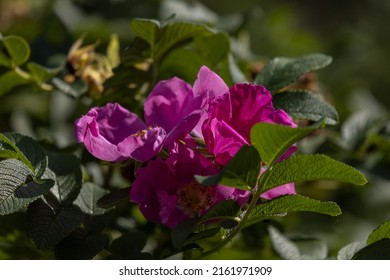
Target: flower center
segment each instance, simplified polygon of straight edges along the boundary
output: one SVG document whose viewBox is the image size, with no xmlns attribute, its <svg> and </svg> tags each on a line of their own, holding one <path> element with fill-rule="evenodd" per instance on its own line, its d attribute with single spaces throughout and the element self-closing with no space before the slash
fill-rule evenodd
<svg viewBox="0 0 390 280">
<path fill-rule="evenodd" d="M 212 192 L 210 187 L 205 187 L 200 185 L 196 183 L 192 183 L 185 186 L 179 190 L 178 196 L 179 200 L 179 204 L 181 207 L 192 215 L 199 216 L 203 211 L 207 209 L 212 205 L 213 201 Z"/>
<path fill-rule="evenodd" d="M 132 136 L 139 137 L 143 140 L 145 140 L 145 135 L 146 135 L 148 131 L 152 131 L 154 128 L 151 126 L 150 126 L 146 129 L 140 130 L 133 134 L 132 135 Z"/>
</svg>

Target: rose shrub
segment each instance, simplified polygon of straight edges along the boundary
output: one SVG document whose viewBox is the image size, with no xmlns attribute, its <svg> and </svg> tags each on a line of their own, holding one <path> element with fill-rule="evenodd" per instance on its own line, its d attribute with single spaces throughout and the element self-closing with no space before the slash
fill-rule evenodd
<svg viewBox="0 0 390 280">
<path fill-rule="evenodd" d="M 88 150 L 95 156 L 101 159 L 111 161 L 122 161 L 130 158 L 144 162 L 145 166 L 136 170 L 136 179 L 131 188 L 130 200 L 138 204 L 142 213 L 149 221 L 172 227 L 189 218 L 202 217 L 210 207 L 223 200 L 233 199 L 242 206 L 249 198 L 251 192 L 219 185 L 208 187 L 202 186 L 194 180 L 194 175 L 215 175 L 232 159 L 242 146 L 250 144 L 250 131 L 253 125 L 260 122 L 276 123 L 292 127 L 297 126 L 285 111 L 273 108 L 272 95 L 262 85 L 237 84 L 229 89 L 220 77 L 204 65 L 200 70 L 193 87 L 177 77 L 159 82 L 150 93 L 144 105 L 145 123 L 138 117 L 117 104 L 108 104 L 101 108 L 92 108 L 87 114 L 75 122 L 75 133 L 79 142 L 83 142 Z M 283 195 L 295 193 L 294 184 L 290 183 L 270 190 L 262 194 L 263 198 L 270 199 Z M 281 160 L 289 157 L 296 150 L 294 145 L 282 156 Z M 191 135 L 206 142 L 204 146 L 198 146 Z M 166 158 L 157 155 L 163 148 L 170 155 Z M 206 147 L 209 154 L 205 156 L 197 151 Z M 263 170 L 259 169 L 259 176 Z"/>
</svg>

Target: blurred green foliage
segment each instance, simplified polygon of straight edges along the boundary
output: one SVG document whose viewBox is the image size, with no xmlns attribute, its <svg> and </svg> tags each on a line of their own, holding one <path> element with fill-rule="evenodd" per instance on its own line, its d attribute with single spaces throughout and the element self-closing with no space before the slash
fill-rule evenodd
<svg viewBox="0 0 390 280">
<path fill-rule="evenodd" d="M 290 218 L 269 222 L 291 235 L 291 239 L 313 236 L 326 243 L 329 248 L 328 256 L 334 256 L 341 247 L 353 241 L 364 241 L 378 225 L 390 219 L 390 123 L 389 118 L 390 96 L 388 92 L 390 85 L 390 37 L 388 33 L 388 22 L 390 15 L 390 2 L 377 0 L 316 1 L 248 0 L 210 0 L 189 1 L 171 0 L 40 0 L 0 0 L 0 32 L 5 36 L 13 34 L 21 36 L 27 40 L 31 48 L 31 60 L 49 67 L 56 67 L 63 62 L 72 44 L 84 33 L 86 43 L 99 42 L 97 49 L 104 53 L 113 33 L 118 34 L 122 53 L 136 36 L 130 27 L 131 18 L 153 18 L 164 21 L 170 18 L 202 22 L 230 34 L 231 45 L 239 66 L 248 72 L 257 73 L 266 61 L 276 56 L 300 56 L 309 53 L 323 53 L 333 57 L 333 65 L 302 81 L 310 86 L 312 82 L 320 88 L 325 98 L 336 107 L 340 118 L 340 124 L 331 129 L 324 130 L 304 140 L 299 146 L 303 153 L 324 152 L 332 157 L 357 167 L 365 173 L 370 183 L 364 187 L 360 187 L 327 182 L 305 183 L 298 186 L 298 192 L 314 198 L 337 201 L 344 214 L 336 218 L 307 213 L 289 214 Z M 14 131 L 31 136 L 47 145 L 55 143 L 58 149 L 74 144 L 72 125 L 74 120 L 85 108 L 66 96 L 57 93 L 49 94 L 40 90 L 26 91 L 21 87 L 1 97 L 0 110 L 0 132 Z M 25 234 L 12 228 L 24 228 L 24 223 L 18 213 L 10 217 L 0 217 L 0 258 L 52 258 L 51 252 L 37 251 Z M 266 231 L 260 224 L 242 231 L 242 238 L 227 250 L 223 249 L 217 258 L 276 258 Z M 166 73 L 179 65 L 170 66 L 168 62 L 163 66 Z M 170 55 L 180 58 L 190 54 L 178 52 Z M 180 72 L 175 74 L 185 76 L 190 80 L 191 74 Z M 8 245 L 18 243 L 22 248 Z M 89 170 L 97 170 L 92 164 Z"/>
</svg>

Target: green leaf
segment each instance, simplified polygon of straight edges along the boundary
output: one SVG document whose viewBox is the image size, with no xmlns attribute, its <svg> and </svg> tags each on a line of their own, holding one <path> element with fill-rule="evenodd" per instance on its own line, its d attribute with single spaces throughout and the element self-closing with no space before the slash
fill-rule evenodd
<svg viewBox="0 0 390 280">
<path fill-rule="evenodd" d="M 83 212 L 86 214 L 93 216 L 98 215 L 102 215 L 107 212 L 107 210 L 103 208 L 101 208 L 97 206 L 97 202 L 101 197 L 107 193 L 108 192 L 99 186 L 93 183 L 88 182 L 83 184 L 79 195 L 75 201 L 74 200 L 74 204 L 78 206 L 81 210 Z"/>
<path fill-rule="evenodd" d="M 214 227 L 216 228 L 211 228 L 203 231 L 191 234 L 185 241 L 183 245 L 184 246 L 186 246 L 198 241 L 209 238 L 217 236 L 221 237 L 222 236 L 226 236 L 226 231 L 224 228 L 220 227 Z"/>
<path fill-rule="evenodd" d="M 289 85 L 298 79 L 299 77 L 308 72 L 320 69 L 325 67 L 332 62 L 332 58 L 329 56 L 321 54 L 311 54 L 295 58 L 291 58 L 279 57 L 275 58 L 268 62 L 264 68 L 255 79 L 254 83 L 263 85 L 270 91 L 274 93 Z"/>
<path fill-rule="evenodd" d="M 211 186 L 215 185 L 219 183 L 223 185 L 245 190 L 255 187 L 260 174 L 261 160 L 259 154 L 253 146 L 249 146 L 245 145 L 240 149 L 234 157 L 229 162 L 226 166 L 222 168 L 221 172 L 215 175 L 209 176 L 195 176 L 196 180 L 201 184 L 207 186 Z"/>
<path fill-rule="evenodd" d="M 294 128 L 282 125 L 266 123 L 258 123 L 253 126 L 251 130 L 250 137 L 252 145 L 255 146 L 259 153 L 261 158 L 265 163 L 270 165 L 276 161 L 286 150 L 299 140 L 319 128 L 318 126 L 309 127 L 301 128 Z"/>
<path fill-rule="evenodd" d="M 193 23 L 181 22 L 174 22 L 172 23 L 167 23 L 161 30 L 159 39 L 155 47 L 155 54 L 153 58 L 158 61 L 169 51 L 176 46 L 194 38 L 194 37 L 210 35 L 214 33 L 205 25 Z"/>
<path fill-rule="evenodd" d="M 177 76 L 189 82 L 193 82 L 195 80 L 201 66 L 205 65 L 207 64 L 207 60 L 197 53 L 192 50 L 183 48 L 176 48 L 169 53 L 165 58 L 161 64 L 160 72 L 166 74 L 170 76 Z"/>
<path fill-rule="evenodd" d="M 0 76 L 0 85 L 1 83 L 0 92 L 0 96 L 1 96 L 10 91 L 14 88 L 18 86 L 23 85 L 29 83 L 29 81 L 21 77 L 16 73 L 13 71 L 9 71 L 7 72 L 6 72 Z"/>
<path fill-rule="evenodd" d="M 0 215 L 5 215 L 16 212 L 35 200 L 50 187 L 50 184 L 46 184 L 38 186 L 31 184 L 31 182 L 33 175 L 30 169 L 20 161 L 15 159 L 9 159 L 0 161 Z M 26 189 L 23 189 L 17 192 L 18 188 L 27 188 L 32 186 L 31 192 L 26 196 Z M 39 190 L 40 186 L 44 189 Z M 25 181 L 30 181 L 30 185 L 29 183 Z M 19 195 L 18 198 L 15 193 Z M 49 183 L 46 180 L 45 183 Z M 36 194 L 38 196 L 32 196 Z"/>
<path fill-rule="evenodd" d="M 316 180 L 334 180 L 357 185 L 363 185 L 367 183 L 365 176 L 360 172 L 354 168 L 343 163 L 330 158 L 324 155 L 317 154 L 315 155 L 296 155 L 276 164 L 270 169 L 265 172 L 261 177 L 260 187 L 265 191 L 270 189 L 287 183 Z"/>
<path fill-rule="evenodd" d="M 1 142 L 0 145 L 0 159 L 9 159 L 11 158 L 18 159 L 18 154 L 14 151 L 2 149 Z"/>
<path fill-rule="evenodd" d="M 11 63 L 10 59 L 7 55 L 2 52 L 1 45 L 0 46 L 0 66 L 4 66 L 9 68 L 11 67 Z"/>
<path fill-rule="evenodd" d="M 229 37 L 224 33 L 221 32 L 210 36 L 199 36 L 194 39 L 194 43 L 195 47 L 199 50 L 202 55 L 211 65 L 215 66 L 226 57 L 230 51 L 230 44 Z"/>
<path fill-rule="evenodd" d="M 341 213 L 340 207 L 334 202 L 324 202 L 306 197 L 301 195 L 287 195 L 278 197 L 258 205 L 253 209 L 245 223 L 245 228 L 251 225 L 273 216 L 291 212 L 304 211 L 319 213 L 334 216 L 340 215 Z"/>
<path fill-rule="evenodd" d="M 30 181 L 19 187 L 15 192 L 15 197 L 20 198 L 35 198 L 47 193 L 54 185 L 55 184 L 54 180 L 50 179 L 36 179 L 34 182 L 32 177 L 31 177 Z"/>
<path fill-rule="evenodd" d="M 359 251 L 354 255 L 352 259 L 355 260 L 390 260 L 390 239 L 386 238 L 384 238 L 369 245 L 365 247 Z"/>
<path fill-rule="evenodd" d="M 30 48 L 27 42 L 21 37 L 13 35 L 8 36 L 4 37 L 2 41 L 13 63 L 17 66 L 21 65 L 28 61 L 28 60 L 30 56 Z"/>
<path fill-rule="evenodd" d="M 337 260 L 351 260 L 354 255 L 360 250 L 366 246 L 366 244 L 365 242 L 357 241 L 359 242 L 354 242 L 347 245 L 340 249 L 337 255 Z"/>
<path fill-rule="evenodd" d="M 33 138 L 16 133 L 12 132 L 10 133 L 5 133 L 4 135 L 12 144 L 13 142 L 13 147 L 18 154 L 18 158 L 25 164 L 30 167 L 33 172 L 35 177 L 40 178 L 44 173 L 48 164 L 48 160 L 46 155 L 39 143 L 34 140 Z M 0 141 L 6 140 L 0 136 Z"/>
<path fill-rule="evenodd" d="M 94 257 L 106 247 L 108 243 L 108 238 L 101 234 L 94 234 L 89 233 L 83 229 L 77 228 L 66 237 L 59 242 L 55 247 L 55 254 L 57 259 L 64 260 L 86 260 L 91 259 Z"/>
<path fill-rule="evenodd" d="M 60 204 L 65 205 L 71 204 L 78 196 L 82 185 L 82 175 L 81 170 L 80 163 L 78 158 L 71 154 L 49 154 L 49 167 L 51 171 L 55 174 L 56 180 L 56 184 L 51 190 L 52 193 L 57 199 Z"/>
<path fill-rule="evenodd" d="M 390 240 L 390 221 L 386 221 L 388 222 L 383 223 L 370 234 L 367 240 L 367 244 L 369 245 L 380 240 L 384 238 L 389 238 Z"/>
<path fill-rule="evenodd" d="M 333 125 L 337 123 L 339 119 L 338 114 L 334 107 L 324 101 L 318 96 L 312 93 L 305 91 L 286 91 L 278 94 L 273 97 L 273 103 L 276 109 L 282 109 L 288 113 L 293 118 L 309 120 L 314 121 L 319 121 L 324 119 L 327 124 Z"/>
<path fill-rule="evenodd" d="M 27 212 L 27 225 L 29 234 L 38 248 L 41 249 L 48 249 L 52 247 L 74 230 L 81 224 L 83 217 L 82 211 L 75 207 L 53 207 L 46 204 L 44 200 L 38 199 L 29 205 Z"/>
<path fill-rule="evenodd" d="M 185 220 L 177 225 L 171 232 L 171 241 L 173 246 L 178 249 L 181 249 L 185 241 L 196 228 L 198 224 L 199 220 L 198 218 L 192 218 L 194 219 L 189 219 Z"/>
<path fill-rule="evenodd" d="M 137 35 L 139 37 L 143 39 L 147 42 L 148 42 L 151 47 L 152 50 L 154 50 L 154 47 L 158 38 L 160 30 L 160 24 L 158 21 L 149 19 L 135 19 L 131 21 L 131 26 L 133 30 Z M 154 53 L 154 51 L 151 52 Z"/>
<path fill-rule="evenodd" d="M 123 188 L 115 190 L 102 196 L 97 202 L 97 206 L 101 208 L 110 208 L 118 204 L 126 201 L 127 203 L 129 200 L 130 187 L 126 187 L 128 188 Z"/>
<path fill-rule="evenodd" d="M 213 220 L 224 219 L 228 218 L 237 217 L 236 216 L 240 210 L 240 206 L 236 201 L 232 200 L 225 200 L 220 202 L 215 205 L 202 217 L 201 222 L 203 222 Z"/>
<path fill-rule="evenodd" d="M 27 67 L 30 72 L 32 77 L 37 83 L 41 83 L 55 76 L 59 71 L 59 69 L 50 69 L 43 66 L 34 62 L 29 62 L 27 65 Z"/>
</svg>

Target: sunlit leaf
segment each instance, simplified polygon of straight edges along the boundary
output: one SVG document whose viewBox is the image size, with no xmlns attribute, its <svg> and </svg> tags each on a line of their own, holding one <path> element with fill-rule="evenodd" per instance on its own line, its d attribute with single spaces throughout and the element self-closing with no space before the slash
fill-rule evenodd
<svg viewBox="0 0 390 280">
<path fill-rule="evenodd" d="M 159 60 L 171 49 L 179 44 L 183 43 L 195 37 L 209 35 L 213 34 L 213 31 L 205 25 L 201 24 L 194 23 L 180 22 L 174 22 L 170 23 L 167 23 L 161 30 L 159 39 L 155 47 L 155 59 Z"/>
<path fill-rule="evenodd" d="M 308 72 L 320 69 L 325 67 L 332 62 L 332 58 L 329 56 L 321 54 L 311 54 L 295 58 L 291 58 L 279 57 L 273 59 L 268 62 L 264 68 L 258 75 L 255 79 L 255 84 L 260 84 L 266 87 L 270 91 L 274 93 L 296 81 L 299 77 Z"/>
<path fill-rule="evenodd" d="M 367 183 L 365 176 L 361 172 L 350 166 L 321 154 L 314 155 L 296 155 L 276 164 L 261 177 L 261 188 L 265 191 L 277 186 L 292 182 L 297 182 L 317 180 L 333 180 L 358 185 L 363 185 Z"/>
<path fill-rule="evenodd" d="M 389 238 L 390 240 L 390 221 L 386 221 L 388 222 L 383 223 L 370 234 L 367 240 L 367 244 L 369 245 L 380 240 L 384 238 Z"/>
<path fill-rule="evenodd" d="M 9 159 L 0 161 L 0 215 L 4 215 L 12 213 L 18 211 L 33 201 L 39 198 L 42 193 L 39 190 L 39 186 L 32 186 L 33 189 L 29 195 L 25 195 L 26 191 L 22 189 L 19 194 L 20 197 L 16 197 L 15 192 L 20 188 L 25 188 L 29 186 L 24 184 L 26 184 L 26 180 L 32 181 L 33 175 L 32 171 L 25 165 L 21 161 L 14 159 Z M 51 186 L 47 185 L 43 187 L 43 192 L 47 191 Z M 35 194 L 38 196 L 33 196 Z M 38 189 L 34 188 L 38 187 Z"/>
<path fill-rule="evenodd" d="M 135 19 L 131 21 L 131 26 L 134 31 L 137 35 L 138 36 L 148 42 L 151 48 L 152 52 L 152 58 L 154 55 L 154 51 L 156 42 L 159 36 L 160 28 L 160 24 L 158 21 L 149 19 Z"/>
<path fill-rule="evenodd" d="M 253 224 L 261 221 L 267 218 L 285 213 L 301 211 L 309 212 L 313 212 L 332 216 L 336 216 L 341 214 L 341 210 L 339 206 L 334 202 L 325 202 L 313 199 L 300 195 L 286 195 L 284 196 L 278 197 L 260 204 L 256 206 L 250 214 L 248 218 L 245 223 L 245 227 L 249 226 Z"/>
<path fill-rule="evenodd" d="M 251 130 L 250 136 L 252 145 L 255 146 L 259 153 L 261 158 L 265 163 L 270 164 L 274 162 L 290 147 L 299 140 L 319 128 L 319 126 L 308 127 L 302 128 L 294 128 L 286 126 L 276 124 L 264 123 L 258 123 L 253 126 Z"/>
<path fill-rule="evenodd" d="M 236 188 L 240 189 L 247 190 L 256 186 L 259 177 L 261 164 L 261 160 L 257 151 L 253 146 L 243 146 L 237 153 L 229 162 L 227 165 L 222 168 L 221 172 L 215 175 L 209 176 L 195 176 L 196 180 L 201 184 L 207 186 L 211 186 L 219 184 Z"/>
<path fill-rule="evenodd" d="M 18 66 L 19 65 L 24 64 L 29 59 L 31 50 L 26 40 L 19 36 L 11 35 L 9 36 L 4 37 L 2 41 L 13 63 Z"/>
<path fill-rule="evenodd" d="M 120 63 L 120 43 L 119 38 L 117 34 L 112 34 L 110 37 L 110 41 L 107 47 L 107 57 L 110 62 L 111 68 L 113 68 L 117 67 Z"/>
<path fill-rule="evenodd" d="M 28 166 L 32 166 L 32 170 L 37 178 L 40 178 L 44 173 L 46 169 L 48 162 L 47 156 L 40 145 L 33 138 L 16 133 L 12 132 L 10 133 L 5 133 L 4 136 L 8 138 L 16 147 L 15 148 L 20 160 Z M 0 141 L 4 138 L 0 137 Z M 24 157 L 25 157 L 28 161 L 27 163 Z"/>
</svg>

